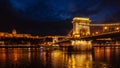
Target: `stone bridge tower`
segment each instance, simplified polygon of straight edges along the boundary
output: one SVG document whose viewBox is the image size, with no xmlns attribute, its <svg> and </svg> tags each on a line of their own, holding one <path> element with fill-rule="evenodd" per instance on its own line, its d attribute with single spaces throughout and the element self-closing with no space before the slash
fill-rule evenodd
<svg viewBox="0 0 120 68">
<path fill-rule="evenodd" d="M 90 35 L 90 28 L 89 23 L 90 25 L 90 19 L 88 18 L 77 17 L 73 18 L 73 22 L 72 20 L 73 26 L 73 31 L 72 36 L 75 38 L 79 38 L 83 36 L 87 36 Z"/>
</svg>

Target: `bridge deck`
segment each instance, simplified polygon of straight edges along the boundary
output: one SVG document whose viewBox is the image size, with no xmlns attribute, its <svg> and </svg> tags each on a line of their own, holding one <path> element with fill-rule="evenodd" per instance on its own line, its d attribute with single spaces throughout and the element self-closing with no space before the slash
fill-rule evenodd
<svg viewBox="0 0 120 68">
<path fill-rule="evenodd" d="M 0 45 L 0 48 L 40 48 L 40 46 L 33 46 L 29 45 L 31 46 L 25 45 Z"/>
<path fill-rule="evenodd" d="M 116 38 L 120 37 L 120 31 L 112 31 L 114 32 L 103 33 L 95 35 L 87 36 L 79 38 L 82 39 L 92 39 L 105 38 L 111 38 L 118 37 Z"/>
<path fill-rule="evenodd" d="M 98 45 L 93 45 L 93 47 L 120 47 L 120 44 L 110 44 L 104 45 L 96 44 Z"/>
</svg>

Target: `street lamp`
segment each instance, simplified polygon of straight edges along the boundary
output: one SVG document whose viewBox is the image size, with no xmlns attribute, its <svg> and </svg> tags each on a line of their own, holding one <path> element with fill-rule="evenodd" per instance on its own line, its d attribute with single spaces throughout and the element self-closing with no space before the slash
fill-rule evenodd
<svg viewBox="0 0 120 68">
<path fill-rule="evenodd" d="M 104 30 L 107 30 L 109 28 L 106 26 L 105 25 Z"/>
<path fill-rule="evenodd" d="M 117 32 L 120 28 L 118 27 L 116 27 Z"/>
<path fill-rule="evenodd" d="M 100 33 L 96 31 L 95 34 L 99 34 Z"/>
<path fill-rule="evenodd" d="M 104 32 L 108 31 L 108 27 L 106 26 L 103 27 L 103 32 Z"/>
</svg>

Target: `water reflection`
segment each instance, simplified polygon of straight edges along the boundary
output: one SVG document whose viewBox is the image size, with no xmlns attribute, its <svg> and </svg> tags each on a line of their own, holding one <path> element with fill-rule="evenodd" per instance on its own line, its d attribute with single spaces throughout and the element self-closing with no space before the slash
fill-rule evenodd
<svg viewBox="0 0 120 68">
<path fill-rule="evenodd" d="M 92 57 L 91 53 L 75 53 L 65 52 L 61 50 L 45 50 L 45 51 L 38 48 L 34 49 L 36 48 L 29 49 L 31 48 L 0 48 L 0 68 L 7 68 L 5 67 L 9 68 L 7 67 L 12 68 L 30 68 L 35 67 L 50 68 L 81 68 L 85 67 L 90 68 L 92 67 Z"/>
<path fill-rule="evenodd" d="M 82 51 L 84 52 L 80 51 L 69 51 L 63 48 L 53 49 L 49 49 L 45 48 L 47 49 L 35 48 L 0 48 L 0 68 L 119 68 L 120 66 L 120 48 L 118 47 L 95 47 L 94 46 L 93 51 L 88 51 L 90 52 Z"/>
<path fill-rule="evenodd" d="M 86 50 L 91 50 L 92 48 L 92 46 L 91 41 L 79 40 L 71 40 L 71 45 L 74 46 L 75 51 L 76 50 L 83 50 L 81 51 Z"/>
<path fill-rule="evenodd" d="M 91 53 L 78 53 L 76 54 L 66 55 L 66 59 L 65 62 L 67 65 L 66 64 L 67 67 L 65 68 L 92 68 L 92 57 Z"/>
<path fill-rule="evenodd" d="M 117 60 L 120 60 L 120 48 L 118 47 L 95 47 L 94 50 L 93 56 L 94 60 L 92 60 L 96 62 L 95 66 L 96 65 L 100 65 L 101 67 L 114 68 L 119 68 L 120 67 L 120 63 L 119 65 L 120 61 Z"/>
<path fill-rule="evenodd" d="M 1 50 L 0 55 L 0 68 L 6 68 L 7 67 L 12 68 L 16 68 L 16 66 L 18 66 L 22 64 L 22 63 L 27 65 L 28 62 L 29 63 L 30 62 L 29 59 L 30 59 L 28 55 L 30 54 L 28 53 L 24 53 L 24 50 L 23 50 L 19 48 L 14 49 L 12 48 L 7 48 L 9 49 L 4 48 L 0 48 L 0 52 Z M 27 62 L 27 63 L 26 63 L 26 62 Z"/>
</svg>

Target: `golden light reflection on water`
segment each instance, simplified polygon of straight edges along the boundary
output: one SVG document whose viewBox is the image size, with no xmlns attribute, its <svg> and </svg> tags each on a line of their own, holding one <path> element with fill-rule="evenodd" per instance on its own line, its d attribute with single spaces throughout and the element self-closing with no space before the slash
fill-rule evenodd
<svg viewBox="0 0 120 68">
<path fill-rule="evenodd" d="M 95 47 L 94 50 L 94 56 L 93 56 L 96 63 L 97 61 L 97 65 L 99 63 L 101 67 L 103 67 L 110 68 L 108 67 L 117 68 L 115 67 L 114 67 L 113 63 L 114 64 L 115 62 L 117 66 L 117 63 L 120 63 L 117 61 L 119 58 L 120 53 L 119 52 L 120 48 L 116 47 Z M 112 60 L 112 61 L 111 62 L 111 60 Z M 112 65 L 111 66 L 111 64 L 112 64 Z M 112 66 L 113 64 L 113 67 Z"/>
<path fill-rule="evenodd" d="M 63 52 L 59 50 L 55 50 L 57 51 L 53 51 L 51 54 L 51 63 L 52 61 L 53 68 L 63 68 L 64 64 L 64 59 L 63 61 L 64 57 Z M 59 65 L 58 66 L 58 64 L 59 64 Z"/>
<path fill-rule="evenodd" d="M 92 56 L 89 54 L 83 54 L 85 53 L 79 55 L 75 54 L 77 55 L 73 55 L 67 59 L 72 62 L 65 62 L 68 63 L 68 66 L 67 64 L 68 68 L 92 68 Z"/>
<path fill-rule="evenodd" d="M 32 66 L 34 67 L 37 66 L 41 68 L 106 68 L 104 67 L 108 68 L 112 62 L 111 63 L 111 59 L 115 59 L 114 63 L 117 60 L 116 65 L 118 61 L 118 65 L 119 63 L 119 58 L 120 54 L 119 54 L 120 52 L 119 51 L 120 49 L 115 47 L 95 47 L 92 52 L 80 51 L 75 52 L 73 51 L 64 51 L 67 49 L 46 49 L 46 50 L 39 48 L 0 48 L 0 68 L 28 68 Z M 22 67 L 19 67 L 20 66 Z"/>
<path fill-rule="evenodd" d="M 14 48 L 0 48 L 0 67 L 4 68 L 8 66 L 9 67 L 13 66 L 11 67 L 15 68 L 17 64 L 18 65 L 22 64 L 23 60 L 25 61 L 26 59 L 27 62 L 31 62 L 28 60 L 30 59 L 29 54 L 28 52 L 23 52 L 28 50 L 28 49 Z M 21 63 L 21 61 L 22 61 L 22 62 Z M 7 64 L 7 65 L 6 66 L 6 64 Z M 2 65 L 2 66 L 1 67 L 1 65 Z"/>
<path fill-rule="evenodd" d="M 106 50 L 105 50 L 107 61 L 110 62 L 110 47 L 106 47 Z"/>
<path fill-rule="evenodd" d="M 90 53 L 80 53 L 76 54 L 64 53 L 61 51 L 56 51 L 52 52 L 52 56 L 51 54 L 52 58 L 53 68 L 92 68 L 92 54 Z M 58 66 L 58 64 L 59 64 L 59 65 Z"/>
<path fill-rule="evenodd" d="M 71 45 L 74 46 L 75 49 L 78 50 L 91 50 L 92 48 L 92 46 L 91 41 L 79 40 L 71 40 Z"/>
</svg>

